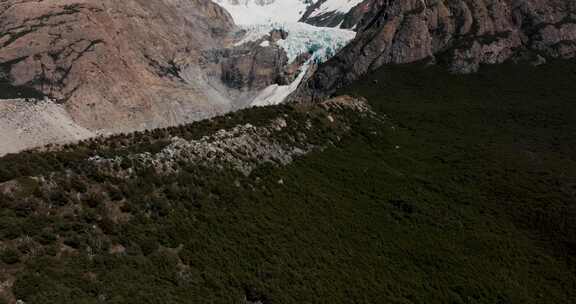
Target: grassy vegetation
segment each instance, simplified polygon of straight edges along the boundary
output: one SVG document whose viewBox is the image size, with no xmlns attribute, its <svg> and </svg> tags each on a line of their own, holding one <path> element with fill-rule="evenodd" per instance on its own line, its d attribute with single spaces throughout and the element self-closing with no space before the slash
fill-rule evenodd
<svg viewBox="0 0 576 304">
<path fill-rule="evenodd" d="M 242 303 L 243 299 L 268 303 L 572 303 L 576 298 L 576 122 L 575 64 L 565 62 L 542 67 L 506 66 L 484 68 L 478 75 L 454 76 L 437 67 L 405 66 L 383 68 L 342 92 L 366 96 L 376 111 L 387 116 L 395 123 L 384 125 L 373 120 L 351 118 L 352 132 L 338 144 L 307 156 L 286 167 L 262 166 L 248 177 L 232 170 L 218 170 L 184 163 L 179 174 L 164 177 L 145 170 L 134 179 L 122 180 L 94 172 L 82 159 L 95 151 L 108 155 L 158 149 L 163 137 L 179 132 L 191 138 L 239 122 L 262 123 L 280 111 L 291 116 L 304 115 L 287 106 L 250 110 L 211 122 L 145 134 L 126 136 L 68 147 L 65 152 L 29 153 L 0 159 L 4 180 L 18 179 L 21 188 L 17 194 L 0 196 L 1 275 L 16 276 L 13 294 L 28 303 Z M 54 172 L 51 185 L 25 177 L 33 172 Z"/>
</svg>

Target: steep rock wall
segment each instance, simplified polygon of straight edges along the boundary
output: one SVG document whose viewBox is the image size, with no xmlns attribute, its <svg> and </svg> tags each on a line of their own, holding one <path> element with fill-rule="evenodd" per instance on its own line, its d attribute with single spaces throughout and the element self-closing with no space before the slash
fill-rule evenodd
<svg viewBox="0 0 576 304">
<path fill-rule="evenodd" d="M 88 129 L 104 133 L 125 131 L 177 124 L 223 112 L 232 107 L 224 100 L 218 100 L 207 94 L 203 82 L 188 83 L 179 78 L 179 70 L 188 65 L 195 65 L 202 50 L 220 47 L 225 43 L 228 34 L 234 27 L 233 21 L 226 11 L 209 0 L 131 0 L 115 1 L 65 0 L 35 1 L 9 0 L 0 2 L 0 78 L 14 86 L 25 86 L 39 91 L 64 106 L 76 123 Z"/>
<path fill-rule="evenodd" d="M 464 73 L 474 72 L 483 64 L 497 64 L 516 59 L 541 62 L 551 58 L 573 58 L 576 54 L 576 2 L 569 0 L 370 0 L 362 5 L 372 4 L 376 7 L 382 6 L 377 12 L 364 15 L 358 26 L 359 33 L 354 41 L 333 58 L 319 67 L 315 74 L 292 95 L 291 100 L 304 100 L 321 98 L 350 83 L 362 75 L 385 64 L 399 64 L 427 60 L 447 65 L 453 72 Z"/>
</svg>

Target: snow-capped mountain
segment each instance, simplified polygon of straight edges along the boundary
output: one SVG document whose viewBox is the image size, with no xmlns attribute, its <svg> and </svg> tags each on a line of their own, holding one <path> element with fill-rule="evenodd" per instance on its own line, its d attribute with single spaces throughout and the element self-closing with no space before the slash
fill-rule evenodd
<svg viewBox="0 0 576 304">
<path fill-rule="evenodd" d="M 320 0 L 313 7 L 309 12 L 309 18 L 327 17 L 331 15 L 344 15 L 348 13 L 352 9 L 356 6 L 365 0 Z"/>
<path fill-rule="evenodd" d="M 294 22 L 299 21 L 327 27 L 333 27 L 352 28 L 349 22 L 344 22 L 359 4 L 370 1 L 366 0 L 212 0 L 228 10 L 233 17 L 236 23 L 240 25 L 253 24 L 259 24 L 267 22 Z"/>
<path fill-rule="evenodd" d="M 213 0 L 218 4 L 225 8 L 232 16 L 237 25 L 258 24 L 276 22 L 297 22 L 305 14 L 310 2 L 310 0 L 229 0 Z"/>
<path fill-rule="evenodd" d="M 326 0 L 324 1 L 319 1 L 318 7 L 312 12 L 311 17 L 320 16 L 324 14 L 335 13 L 346 14 L 353 8 L 365 0 Z"/>
<path fill-rule="evenodd" d="M 300 20 L 302 21 L 311 24 L 319 26 L 334 27 L 350 29 L 355 29 L 365 15 L 370 13 L 375 9 L 374 4 L 383 1 L 373 0 L 318 0 L 311 4 Z"/>
</svg>

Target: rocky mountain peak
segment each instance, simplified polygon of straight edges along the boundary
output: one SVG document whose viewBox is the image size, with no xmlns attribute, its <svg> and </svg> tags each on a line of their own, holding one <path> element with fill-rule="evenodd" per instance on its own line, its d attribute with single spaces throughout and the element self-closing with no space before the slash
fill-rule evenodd
<svg viewBox="0 0 576 304">
<path fill-rule="evenodd" d="M 318 71 L 293 95 L 292 99 L 307 99 L 311 96 L 319 97 L 328 94 L 350 83 L 362 75 L 383 65 L 409 63 L 425 60 L 446 65 L 451 71 L 459 73 L 468 73 L 476 71 L 483 64 L 498 64 L 510 61 L 528 61 L 540 63 L 553 58 L 572 58 L 576 56 L 576 2 L 564 0 L 432 0 L 428 1 L 416 0 L 390 1 L 366 0 L 356 8 L 374 8 L 362 15 L 357 27 L 359 33 L 354 41 L 335 57 L 319 67 Z"/>
<path fill-rule="evenodd" d="M 185 82 L 178 72 L 186 66 L 195 65 L 203 49 L 223 47 L 229 34 L 234 28 L 234 22 L 228 12 L 209 0 L 170 0 L 150 1 L 138 0 L 116 1 L 109 0 L 99 1 L 75 0 L 49 1 L 9 1 L 0 2 L 0 82 L 21 92 L 39 92 L 47 97 L 54 103 L 61 104 L 70 115 L 74 123 L 89 130 L 95 135 L 158 127 L 182 123 L 228 111 L 230 106 L 206 89 L 201 81 Z M 20 137 L 34 137 L 38 126 L 28 124 Z M 13 105 L 11 109 L 24 112 L 31 108 L 21 102 L 21 107 Z M 51 139 L 58 138 L 60 128 L 56 125 Z M 35 94 L 20 97 L 39 97 Z M 11 94 L 0 98 L 12 98 Z"/>
</svg>

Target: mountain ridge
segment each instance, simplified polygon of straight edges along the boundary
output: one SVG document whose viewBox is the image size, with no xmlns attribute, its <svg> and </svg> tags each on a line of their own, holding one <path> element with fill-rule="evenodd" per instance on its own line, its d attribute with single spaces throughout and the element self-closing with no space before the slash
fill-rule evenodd
<svg viewBox="0 0 576 304">
<path fill-rule="evenodd" d="M 321 65 L 312 77 L 304 83 L 290 100 L 321 98 L 348 84 L 369 72 L 387 64 L 397 64 L 428 60 L 433 63 L 439 63 L 456 73 L 469 73 L 477 71 L 481 65 L 503 63 L 509 61 L 529 61 L 540 64 L 548 59 L 557 58 L 569 59 L 576 57 L 576 3 L 564 0 L 543 1 L 539 0 L 495 0 L 423 1 L 415 0 L 386 2 L 373 0 L 364 3 L 371 3 L 378 9 L 377 13 L 369 12 L 360 23 L 359 33 L 355 40 L 329 61 Z"/>
<path fill-rule="evenodd" d="M 199 82 L 191 84 L 184 83 L 177 73 L 181 67 L 194 62 L 200 55 L 202 48 L 212 48 L 221 46 L 234 25 L 227 12 L 209 0 L 173 1 L 103 1 L 64 0 L 60 1 L 2 1 L 3 18 L 0 22 L 0 62 L 3 62 L 4 78 L 15 85 L 31 87 L 47 96 L 52 102 L 64 105 L 76 123 L 95 132 L 106 134 L 176 124 L 227 111 L 231 107 L 211 93 L 208 86 Z M 176 8 L 182 13 L 174 13 Z"/>
<path fill-rule="evenodd" d="M 13 136 L 11 143 L 0 147 L 1 154 L 50 143 L 62 143 L 97 136 L 176 125 L 219 115 L 253 105 L 263 105 L 280 102 L 295 88 L 306 72 L 308 62 L 323 60 L 353 37 L 353 32 L 325 30 L 301 23 L 283 30 L 282 26 L 269 24 L 241 28 L 237 24 L 242 16 L 258 15 L 253 9 L 277 20 L 284 20 L 296 24 L 306 5 L 302 0 L 300 11 L 285 2 L 263 1 L 250 2 L 218 1 L 223 7 L 210 0 L 165 0 L 154 2 L 140 0 L 91 2 L 86 0 L 38 1 L 10 1 L 1 2 L 0 9 L 5 17 L 0 22 L 0 99 L 12 99 L 4 113 L 14 113 L 13 117 L 33 116 L 36 108 L 27 105 L 26 98 L 53 105 L 48 113 L 59 113 L 61 107 L 67 112 L 64 119 L 58 115 L 47 124 L 33 119 L 19 124 L 12 119 L 2 122 Z M 68 125 L 83 131 L 71 134 L 62 127 Z M 276 15 L 287 10 L 289 15 Z M 265 22 L 260 19 L 251 22 Z M 244 8 L 249 4 L 255 7 Z"/>
<path fill-rule="evenodd" d="M 141 0 L 92 2 L 85 0 L 62 0 L 58 2 L 14 1 L 2 1 L 3 18 L 0 22 L 0 88 L 3 92 L 0 98 L 11 98 L 10 111 L 20 108 L 24 117 L 30 108 L 25 98 L 40 100 L 47 97 L 55 114 L 63 107 L 70 116 L 62 123 L 88 130 L 72 137 L 57 124 L 43 129 L 34 124 L 22 125 L 6 122 L 15 141 L 22 139 L 28 148 L 48 143 L 37 139 L 45 134 L 61 134 L 61 138 L 49 136 L 56 143 L 96 136 L 182 124 L 251 106 L 268 105 L 286 101 L 320 100 L 382 65 L 426 61 L 443 65 L 457 74 L 474 72 L 482 65 L 525 60 L 538 65 L 554 58 L 573 58 L 576 51 L 575 3 L 563 0 L 520 0 L 390 1 L 376 0 L 352 1 L 336 0 L 311 2 L 296 0 L 292 2 L 255 1 L 164 0 L 152 3 Z M 235 19 L 247 18 L 253 24 L 237 25 Z M 255 19 L 261 14 L 268 16 L 266 20 Z M 11 148 L 0 153 L 18 151 Z M 333 28 L 317 27 L 327 24 Z"/>
</svg>

